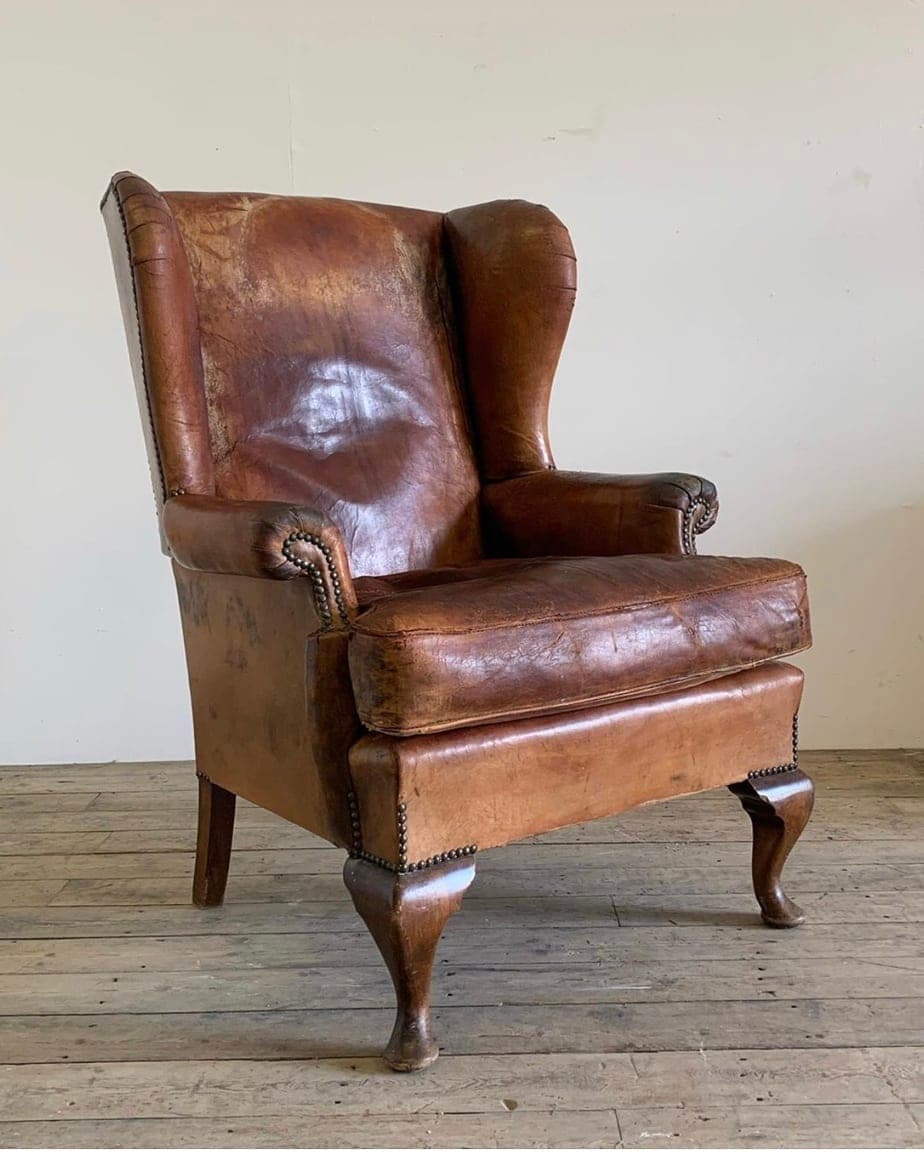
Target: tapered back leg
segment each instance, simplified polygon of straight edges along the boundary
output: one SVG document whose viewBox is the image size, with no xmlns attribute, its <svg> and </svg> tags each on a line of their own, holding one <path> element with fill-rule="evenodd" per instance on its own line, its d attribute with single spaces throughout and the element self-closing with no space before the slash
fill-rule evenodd
<svg viewBox="0 0 924 1152">
<path fill-rule="evenodd" d="M 237 796 L 199 774 L 199 794 L 198 834 L 193 889 L 193 903 L 201 907 L 217 906 L 223 902 L 229 867 Z"/>
</svg>

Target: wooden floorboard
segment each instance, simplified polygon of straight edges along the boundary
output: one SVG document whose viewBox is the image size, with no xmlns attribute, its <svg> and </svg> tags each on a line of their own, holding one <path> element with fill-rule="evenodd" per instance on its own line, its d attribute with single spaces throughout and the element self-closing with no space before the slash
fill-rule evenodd
<svg viewBox="0 0 924 1152">
<path fill-rule="evenodd" d="M 788 886 L 809 917 L 799 932 L 773 932 L 760 925 L 748 885 L 748 822 L 725 791 L 683 798 L 479 855 L 476 882 L 441 946 L 434 985 L 435 1018 L 444 1054 L 430 1071 L 407 1078 L 388 1073 L 376 1056 L 392 1024 L 389 979 L 339 880 L 344 853 L 252 805 L 241 803 L 226 907 L 202 912 L 189 904 L 195 824 L 195 779 L 188 763 L 0 768 L 0 1146 L 66 1147 L 237 1146 L 527 1147 L 922 1147 L 924 1141 L 924 752 L 808 752 L 803 759 L 819 788 L 815 817 L 787 867 Z"/>
</svg>

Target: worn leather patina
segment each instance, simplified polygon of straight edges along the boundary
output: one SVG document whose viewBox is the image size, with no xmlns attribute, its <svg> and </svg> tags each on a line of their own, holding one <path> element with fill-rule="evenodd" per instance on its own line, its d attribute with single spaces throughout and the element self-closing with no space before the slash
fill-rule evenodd
<svg viewBox="0 0 924 1152">
<path fill-rule="evenodd" d="M 440 213 L 351 201 L 237 193 L 161 192 L 134 174 L 115 175 L 103 202 L 156 495 L 163 547 L 173 561 L 186 647 L 201 798 L 194 900 L 220 903 L 227 873 L 236 795 L 257 803 L 349 850 L 345 880 L 392 971 L 400 1011 L 386 1057 L 396 1069 L 422 1068 L 437 1056 L 429 1020 L 429 981 L 438 934 L 473 877 L 477 849 L 709 787 L 733 785 L 755 826 L 754 884 L 766 922 L 789 927 L 802 917 L 778 885 L 780 870 L 811 809 L 811 784 L 798 768 L 795 734 L 803 674 L 782 660 L 812 643 L 804 573 L 783 559 L 696 556 L 696 538 L 714 524 L 719 507 L 713 483 L 685 472 L 600 475 L 557 470 L 547 433 L 550 392 L 576 293 L 575 259 L 567 229 L 547 208 L 522 201 L 500 201 Z"/>
</svg>

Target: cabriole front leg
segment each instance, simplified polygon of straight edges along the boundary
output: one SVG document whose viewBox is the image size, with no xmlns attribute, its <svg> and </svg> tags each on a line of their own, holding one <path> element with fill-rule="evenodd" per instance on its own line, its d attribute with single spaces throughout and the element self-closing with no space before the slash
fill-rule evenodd
<svg viewBox="0 0 924 1152">
<path fill-rule="evenodd" d="M 752 874 L 755 894 L 760 905 L 763 920 L 772 927 L 785 928 L 798 926 L 805 919 L 802 910 L 786 896 L 781 883 L 781 872 L 788 856 L 807 823 L 812 811 L 814 800 L 814 788 L 811 779 L 796 767 L 769 775 L 752 775 L 746 781 L 730 785 L 730 789 L 740 800 L 752 823 L 753 834 Z"/>
<path fill-rule="evenodd" d="M 430 987 L 436 948 L 446 921 L 461 905 L 462 897 L 474 878 L 475 868 L 471 858 L 451 861 L 410 873 L 396 873 L 363 859 L 350 858 L 344 866 L 344 878 L 356 908 L 368 927 L 389 969 L 397 996 L 397 1014 L 393 1031 L 383 1057 L 394 1070 L 407 1072 L 424 1068 L 436 1061 L 439 1050 L 432 1034 L 430 1018 Z"/>
</svg>

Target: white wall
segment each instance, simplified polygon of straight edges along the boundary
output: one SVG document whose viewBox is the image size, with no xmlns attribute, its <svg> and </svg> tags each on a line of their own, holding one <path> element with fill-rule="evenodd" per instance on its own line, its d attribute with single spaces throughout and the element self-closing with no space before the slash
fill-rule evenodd
<svg viewBox="0 0 924 1152">
<path fill-rule="evenodd" d="M 703 551 L 784 555 L 804 562 L 810 575 L 816 633 L 802 727 L 807 747 L 924 745 L 924 520 L 921 454 L 924 280 L 924 7 L 904 0 L 661 0 L 301 2 L 20 2 L 0 13 L 0 102 L 5 114 L 0 297 L 3 672 L 0 763 L 189 757 L 192 749 L 181 641 L 169 568 L 159 553 L 146 464 L 98 201 L 112 170 L 132 168 L 163 188 L 293 191 L 441 208 L 517 195 L 548 203 L 571 227 L 579 259 L 579 301 L 553 405 L 553 434 L 560 466 L 617 471 L 688 469 L 718 482 L 724 510 Z"/>
</svg>

